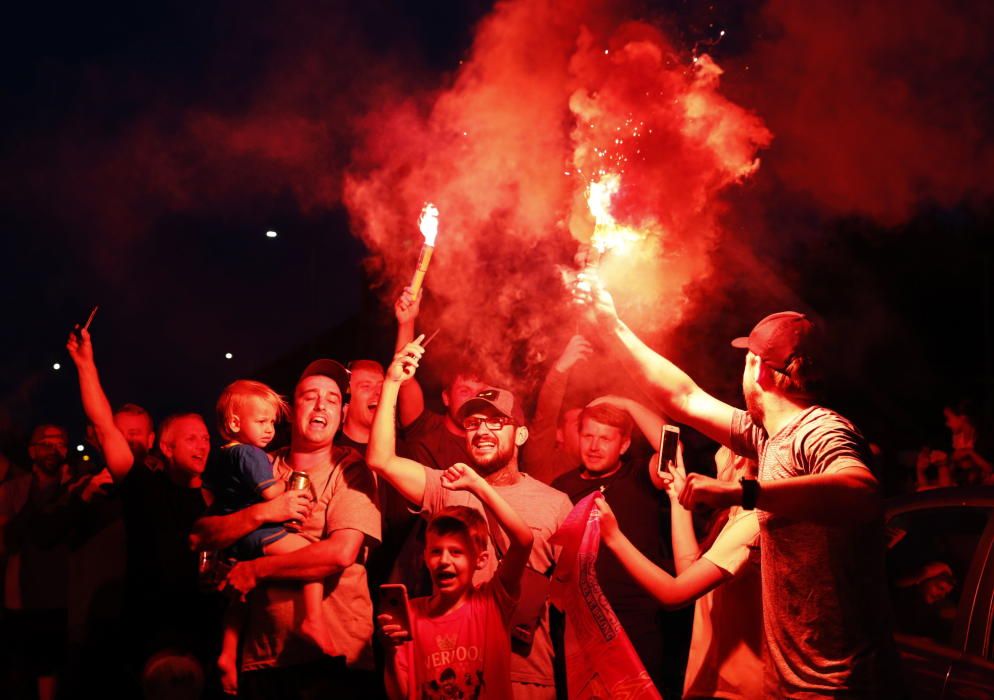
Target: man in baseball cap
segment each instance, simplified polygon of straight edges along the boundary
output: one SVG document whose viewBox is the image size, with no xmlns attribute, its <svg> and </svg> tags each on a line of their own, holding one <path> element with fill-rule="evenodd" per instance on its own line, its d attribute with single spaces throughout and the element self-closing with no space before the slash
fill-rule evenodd
<svg viewBox="0 0 994 700">
<path fill-rule="evenodd" d="M 792 311 L 785 311 L 772 314 L 764 318 L 753 328 L 748 337 L 735 338 L 731 343 L 732 347 L 747 349 L 761 358 L 763 362 L 776 371 L 786 373 L 790 365 L 796 358 L 811 356 L 814 325 L 804 314 Z"/>
<path fill-rule="evenodd" d="M 454 416 L 464 430 L 470 465 L 489 482 L 534 531 L 535 539 L 529 561 L 530 568 L 543 573 L 551 568 L 556 553 L 548 538 L 557 531 L 573 506 L 565 494 L 519 471 L 519 450 L 529 436 L 520 403 L 512 392 L 502 388 L 487 388 L 466 399 Z M 447 506 L 462 505 L 474 508 L 486 515 L 479 499 L 463 491 L 453 491 L 444 485 L 441 471 L 397 454 L 395 433 L 397 398 L 402 384 L 413 376 L 425 349 L 418 342 L 411 342 L 399 351 L 387 370 L 374 420 L 367 453 L 368 465 L 381 479 L 391 485 L 426 518 Z M 553 700 L 556 696 L 553 668 L 553 653 L 544 591 L 538 589 L 540 593 L 520 602 L 511 623 L 515 630 L 511 666 L 511 678 L 515 696 Z M 486 565 L 473 576 L 478 585 L 492 576 L 501 552 L 506 551 L 505 536 L 494 532 L 490 549 L 498 543 Z"/>
<path fill-rule="evenodd" d="M 274 476 L 285 481 L 292 472 L 303 472 L 308 476 L 313 505 L 301 520 L 300 531 L 315 543 L 291 553 L 267 556 L 236 564 L 227 577 L 226 584 L 248 597 L 247 623 L 243 630 L 242 663 L 239 692 L 247 697 L 312 697 L 329 694 L 339 697 L 367 697 L 374 692 L 379 680 L 367 670 L 373 632 L 372 611 L 364 564 L 368 547 L 381 540 L 381 520 L 377 502 L 375 480 L 357 451 L 332 444 L 341 420 L 344 394 L 349 385 L 349 371 L 335 360 L 317 359 L 305 368 L 293 392 L 290 445 L 272 454 Z M 296 611 L 302 604 L 302 583 L 325 581 L 325 594 L 321 604 L 331 646 L 327 650 L 300 643 Z M 222 530 L 229 538 L 239 534 L 240 512 L 225 517 L 229 522 Z"/>
<path fill-rule="evenodd" d="M 587 276 L 586 286 L 574 288 L 574 301 L 590 310 L 592 319 L 623 355 L 628 355 L 633 373 L 667 415 L 694 428 L 759 464 L 759 479 L 729 483 L 690 473 L 678 499 L 685 508 L 704 505 L 720 509 L 735 506 L 759 510 L 764 632 L 769 653 L 764 682 L 765 697 L 904 697 L 890 623 L 879 483 L 872 472 L 868 445 L 854 425 L 840 414 L 815 404 L 810 384 L 817 342 L 815 325 L 805 315 L 791 311 L 772 314 L 757 323 L 748 337 L 735 339 L 733 346 L 746 349 L 742 386 L 748 411 L 738 410 L 704 391 L 682 370 L 644 344 L 619 318 L 611 296 L 594 276 Z"/>
</svg>

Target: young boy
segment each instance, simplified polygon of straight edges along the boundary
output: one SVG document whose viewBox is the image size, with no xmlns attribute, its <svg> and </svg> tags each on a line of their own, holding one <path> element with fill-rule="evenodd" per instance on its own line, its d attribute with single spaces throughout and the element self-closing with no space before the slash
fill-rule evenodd
<svg viewBox="0 0 994 700">
<path fill-rule="evenodd" d="M 433 583 L 433 595 L 411 600 L 411 631 L 406 630 L 392 615 L 385 613 L 376 617 L 384 634 L 395 644 L 388 652 L 386 686 L 391 700 L 410 700 L 443 697 L 501 700 L 511 697 L 510 666 L 510 620 L 520 592 L 520 581 L 532 548 L 533 536 L 530 528 L 485 479 L 465 464 L 457 463 L 442 474 L 443 488 L 468 491 L 477 497 L 509 537 L 510 544 L 492 579 L 475 588 L 472 583 L 474 572 L 487 566 L 489 532 L 486 518 L 478 511 L 466 506 L 449 506 L 435 513 L 427 527 L 424 558 Z"/>
<path fill-rule="evenodd" d="M 275 421 L 288 413 L 287 403 L 267 385 L 252 380 L 237 380 L 224 390 L 217 404 L 218 423 L 222 436 L 230 442 L 213 454 L 204 475 L 204 486 L 212 496 L 211 509 L 214 514 L 226 515 L 282 494 L 287 488 L 286 482 L 275 480 L 272 464 L 264 449 L 274 437 Z M 282 524 L 267 524 L 257 529 L 234 544 L 226 553 L 238 560 L 250 560 L 266 554 L 284 554 L 309 545 L 311 541 L 299 534 L 293 534 Z M 300 634 L 327 652 L 331 641 L 321 617 L 321 603 L 324 593 L 323 586 L 319 581 L 303 585 L 304 606 Z M 222 648 L 218 663 L 225 692 L 234 693 L 237 689 L 237 661 L 240 606 L 232 604 L 225 619 Z"/>
</svg>

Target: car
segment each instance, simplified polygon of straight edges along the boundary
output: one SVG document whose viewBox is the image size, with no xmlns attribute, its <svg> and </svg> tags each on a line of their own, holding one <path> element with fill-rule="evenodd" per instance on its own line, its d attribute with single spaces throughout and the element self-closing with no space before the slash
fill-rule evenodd
<svg viewBox="0 0 994 700">
<path fill-rule="evenodd" d="M 991 624 L 994 619 L 994 485 L 971 488 L 945 488 L 922 491 L 888 500 L 885 509 L 888 538 L 887 576 L 892 598 L 896 641 L 911 695 L 915 700 L 994 699 L 994 643 Z"/>
</svg>

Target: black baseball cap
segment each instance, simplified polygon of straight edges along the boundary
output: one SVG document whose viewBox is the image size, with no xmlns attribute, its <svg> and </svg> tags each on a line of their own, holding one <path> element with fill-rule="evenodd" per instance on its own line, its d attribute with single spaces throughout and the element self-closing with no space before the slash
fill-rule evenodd
<svg viewBox="0 0 994 700">
<path fill-rule="evenodd" d="M 310 363 L 304 370 L 298 380 L 298 384 L 307 377 L 316 375 L 325 376 L 335 381 L 343 395 L 348 391 L 350 375 L 350 371 L 337 361 L 330 359 L 319 359 Z"/>
<path fill-rule="evenodd" d="M 525 422 L 523 411 L 514 394 L 508 390 L 496 388 L 490 388 L 479 393 L 465 402 L 458 412 L 458 419 L 462 420 L 472 413 L 488 407 L 513 420 L 516 426 L 523 426 Z"/>
</svg>

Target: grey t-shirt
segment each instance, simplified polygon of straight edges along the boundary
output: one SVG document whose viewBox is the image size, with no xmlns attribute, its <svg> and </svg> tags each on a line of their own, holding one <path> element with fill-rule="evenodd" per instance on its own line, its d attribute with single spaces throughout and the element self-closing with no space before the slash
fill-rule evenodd
<svg viewBox="0 0 994 700">
<path fill-rule="evenodd" d="M 548 543 L 573 507 L 567 495 L 521 472 L 521 477 L 516 483 L 505 486 L 495 486 L 495 489 L 533 530 L 534 543 L 529 562 L 530 567 L 541 573 L 546 572 L 556 559 L 556 549 Z M 531 683 L 548 686 L 554 685 L 553 668 L 553 654 L 547 612 L 536 631 L 530 654 L 525 658 L 513 653 L 511 663 L 511 682 Z M 426 517 L 446 506 L 461 505 L 476 509 L 486 517 L 482 504 L 476 497 L 466 491 L 450 491 L 441 486 L 441 471 L 425 468 L 425 487 L 422 512 Z M 491 549 L 488 566 L 474 575 L 474 586 L 493 578 L 497 561 Z M 506 535 L 502 532 L 494 534 L 501 549 L 506 551 L 508 543 Z"/>
<path fill-rule="evenodd" d="M 882 519 L 863 522 L 842 511 L 833 525 L 795 520 L 759 510 L 764 628 L 769 657 L 766 667 L 765 691 L 768 697 L 791 698 L 836 697 L 841 691 L 848 698 L 901 697 L 897 658 L 893 642 L 884 568 L 885 551 Z M 847 419 L 824 407 L 813 406 L 802 412 L 772 438 L 742 410 L 733 416 L 729 447 L 738 454 L 758 460 L 760 482 L 836 472 L 849 468 L 869 469 L 870 459 L 865 439 Z"/>
</svg>

